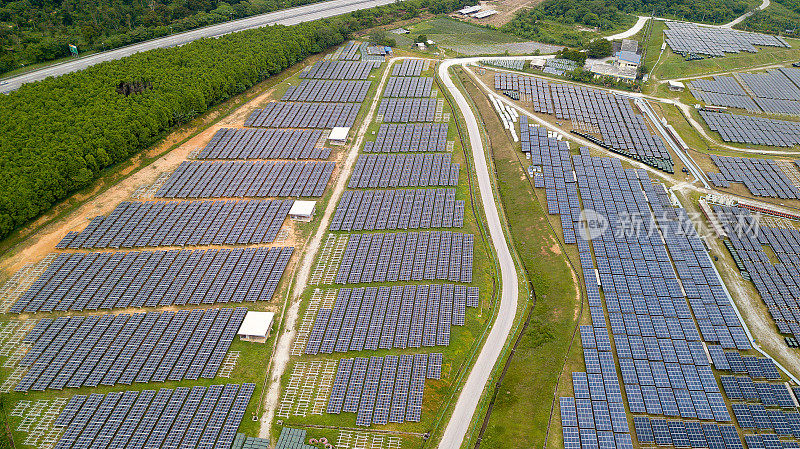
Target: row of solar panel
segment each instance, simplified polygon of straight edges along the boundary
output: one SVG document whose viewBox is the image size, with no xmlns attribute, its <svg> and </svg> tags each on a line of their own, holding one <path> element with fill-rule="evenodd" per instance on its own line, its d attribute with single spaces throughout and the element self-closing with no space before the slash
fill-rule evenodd
<svg viewBox="0 0 800 449">
<path fill-rule="evenodd" d="M 723 56 L 727 53 L 738 53 L 742 51 L 753 53 L 757 52 L 756 46 L 766 46 L 786 48 L 791 47 L 782 37 L 764 34 L 740 31 L 729 28 L 703 26 L 689 22 L 678 22 L 666 21 L 667 27 L 664 31 L 665 42 L 669 45 L 673 52 L 688 55 L 700 54 L 712 56 Z"/>
<path fill-rule="evenodd" d="M 380 66 L 380 62 L 373 61 L 357 62 L 333 61 L 320 61 L 315 63 L 307 69 L 304 69 L 300 74 L 300 78 L 313 79 L 355 80 L 366 80 L 369 76 L 372 70 Z"/>
<path fill-rule="evenodd" d="M 426 62 L 421 59 L 407 59 L 394 64 L 392 67 L 392 76 L 420 76 L 422 72 Z"/>
<path fill-rule="evenodd" d="M 424 123 L 414 124 L 381 124 L 375 140 L 366 142 L 363 151 L 367 153 L 426 152 L 446 151 L 447 147 L 447 136 L 449 124 L 445 123 L 438 124 Z"/>
<path fill-rule="evenodd" d="M 478 288 L 448 284 L 438 285 L 409 285 L 378 288 L 374 287 L 339 290 L 333 309 L 322 308 L 318 312 L 305 349 L 305 354 L 311 354 L 399 348 L 413 348 L 450 345 L 450 325 L 464 326 L 467 306 L 477 306 Z"/>
<path fill-rule="evenodd" d="M 217 131 L 209 142 L 198 155 L 197 159 L 327 159 L 330 154 L 330 148 L 316 147 L 322 136 L 322 130 L 296 130 L 262 129 L 221 128 Z"/>
<path fill-rule="evenodd" d="M 397 229 L 443 228 L 462 227 L 464 216 L 464 200 L 455 200 L 455 189 L 417 189 L 406 190 L 345 191 L 338 205 L 330 224 L 330 231 L 392 230 Z"/>
<path fill-rule="evenodd" d="M 307 103 L 277 101 L 266 104 L 264 108 L 254 110 L 246 120 L 243 126 L 254 127 L 277 128 L 319 128 L 352 127 L 360 109 L 361 103 Z"/>
<path fill-rule="evenodd" d="M 246 197 L 317 197 L 322 196 L 335 167 L 335 162 L 305 162 L 237 161 L 213 162 L 185 161 L 175 170 L 154 196 L 165 198 L 223 198 Z"/>
<path fill-rule="evenodd" d="M 786 175 L 783 171 L 773 160 L 765 159 L 730 157 L 711 155 L 711 158 L 727 182 L 742 182 L 754 196 L 788 199 L 800 199 L 800 191 Z"/>
<path fill-rule="evenodd" d="M 356 413 L 356 425 L 368 427 L 373 424 L 384 425 L 388 423 L 419 422 L 421 418 L 423 394 L 426 379 L 438 379 L 441 373 L 442 355 L 437 353 L 431 354 L 407 354 L 396 356 L 344 359 L 340 359 L 326 410 L 329 414 L 339 414 L 343 412 Z"/>
<path fill-rule="evenodd" d="M 92 310 L 118 308 L 217 303 L 270 300 L 293 252 L 291 247 L 262 248 L 120 252 L 61 253 L 10 309 L 11 313 Z"/>
<path fill-rule="evenodd" d="M 382 95 L 385 98 L 393 97 L 398 98 L 423 97 L 430 97 L 433 81 L 433 77 L 397 77 L 391 76 L 388 80 L 384 91 Z"/>
<path fill-rule="evenodd" d="M 270 243 L 275 239 L 295 200 L 225 200 L 221 201 L 170 201 L 122 202 L 107 216 L 99 216 L 92 219 L 85 229 L 72 237 L 69 242 L 60 242 L 58 248 L 124 248 L 141 247 Z"/>
<path fill-rule="evenodd" d="M 400 123 L 417 122 L 434 122 L 437 110 L 437 98 L 385 98 L 380 101 L 377 113 L 383 117 L 383 122 L 396 122 Z"/>
<path fill-rule="evenodd" d="M 643 445 L 654 444 L 658 446 L 667 446 L 718 449 L 743 449 L 740 437 L 734 425 L 721 425 L 710 423 L 702 423 L 691 421 L 676 421 L 659 418 L 634 417 L 634 426 L 638 441 Z"/>
<path fill-rule="evenodd" d="M 773 146 L 788 147 L 800 144 L 800 123 L 796 122 L 772 119 L 761 117 L 731 114 L 700 109 L 700 114 L 711 130 L 719 133 L 724 141 L 738 143 Z"/>
<path fill-rule="evenodd" d="M 26 339 L 32 345 L 19 364 L 29 369 L 16 387 L 15 391 L 73 388 L 88 386 L 174 381 L 186 379 L 214 378 L 247 312 L 245 306 L 240 308 L 204 309 L 128 314 L 61 317 L 39 321 L 34 330 L 35 339 Z"/>
<path fill-rule="evenodd" d="M 451 155 L 447 153 L 419 154 L 362 154 L 358 156 L 347 188 L 421 187 L 436 186 L 458 186 L 460 164 L 451 162 Z"/>
<path fill-rule="evenodd" d="M 55 447 L 65 449 L 153 447 L 176 448 L 190 447 L 200 449 L 227 448 L 231 446 L 256 385 L 246 383 L 241 385 L 235 384 L 187 387 L 171 389 L 113 392 L 105 394 L 77 395 L 72 397 L 55 421 L 54 426 L 65 429 Z"/>
<path fill-rule="evenodd" d="M 290 86 L 282 97 L 280 101 L 321 102 L 325 102 L 360 103 L 364 101 L 371 85 L 372 81 L 353 81 L 307 80 L 303 79 L 298 86 Z"/>
<path fill-rule="evenodd" d="M 444 231 L 423 231 L 419 232 L 395 233 L 350 234 L 334 283 L 343 284 L 429 280 L 448 280 L 452 282 L 470 283 L 472 279 L 473 255 L 473 235 Z"/>
<path fill-rule="evenodd" d="M 728 370 L 738 374 L 747 374 L 753 378 L 760 378 L 774 380 L 780 379 L 781 377 L 773 361 L 767 358 L 761 358 L 754 356 L 743 356 L 737 351 L 725 351 L 721 346 L 713 345 L 707 345 L 707 350 L 716 369 L 721 370 Z"/>
</svg>

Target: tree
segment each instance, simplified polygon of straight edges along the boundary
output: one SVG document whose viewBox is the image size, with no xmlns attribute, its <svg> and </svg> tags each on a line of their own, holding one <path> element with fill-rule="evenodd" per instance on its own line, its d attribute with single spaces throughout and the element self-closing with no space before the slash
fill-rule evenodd
<svg viewBox="0 0 800 449">
<path fill-rule="evenodd" d="M 600 38 L 592 41 L 586 46 L 586 49 L 589 57 L 598 59 L 607 57 L 612 55 L 612 51 L 613 47 L 612 42 L 604 38 Z"/>
<path fill-rule="evenodd" d="M 585 62 L 587 58 L 587 54 L 581 51 L 568 48 L 565 48 L 558 53 L 562 58 L 571 60 L 576 62 L 582 66 Z"/>
<path fill-rule="evenodd" d="M 418 35 L 415 39 L 415 43 L 427 43 L 428 39 L 426 35 L 422 34 L 420 35 Z"/>
</svg>

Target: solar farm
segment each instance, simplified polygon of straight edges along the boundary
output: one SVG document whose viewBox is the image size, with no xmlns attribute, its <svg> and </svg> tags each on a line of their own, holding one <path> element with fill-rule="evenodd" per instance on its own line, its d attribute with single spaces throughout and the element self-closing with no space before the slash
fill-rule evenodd
<svg viewBox="0 0 800 449">
<path fill-rule="evenodd" d="M 672 51 L 686 56 L 693 55 L 703 55 L 715 57 L 722 57 L 728 54 L 733 54 L 741 52 L 755 53 L 759 50 L 755 47 L 778 47 L 791 48 L 783 37 L 735 30 L 729 28 L 705 26 L 687 22 L 677 22 L 667 21 L 664 33 L 665 41 Z"/>
<path fill-rule="evenodd" d="M 800 199 L 800 190 L 775 161 L 767 159 L 747 158 L 727 157 L 711 155 L 711 159 L 720 170 L 720 174 L 710 178 L 716 187 L 730 187 L 731 182 L 743 183 L 753 196 L 787 199 Z"/>
<path fill-rule="evenodd" d="M 535 77 L 497 72 L 494 76 L 494 89 L 507 95 L 511 93 L 534 112 L 553 116 L 559 120 L 568 120 L 572 122 L 573 132 L 589 139 L 601 146 L 669 173 L 674 171 L 672 158 L 662 141 L 650 131 L 642 115 L 636 112 L 630 98 L 597 89 L 570 84 L 559 83 Z"/>
<path fill-rule="evenodd" d="M 719 133 L 723 141 L 743 144 L 788 147 L 800 145 L 800 122 L 773 119 L 761 117 L 710 111 L 700 109 L 700 115 L 712 131 Z"/>
<path fill-rule="evenodd" d="M 792 68 L 780 68 L 761 73 L 746 72 L 730 76 L 718 76 L 711 79 L 702 79 L 690 81 L 690 89 L 695 98 L 704 102 L 708 105 L 743 109 L 749 112 L 800 116 L 800 69 Z"/>
<path fill-rule="evenodd" d="M 577 244 L 587 292 L 591 324 L 580 326 L 580 338 L 586 372 L 572 372 L 572 395 L 558 399 L 564 447 L 633 447 L 633 440 L 642 445 L 685 447 L 742 447 L 740 438 L 759 439 L 765 436 L 748 434 L 754 430 L 776 432 L 767 438 L 793 435 L 793 423 L 800 423 L 792 391 L 783 383 L 781 373 L 769 358 L 741 354 L 752 347 L 710 258 L 684 209 L 674 208 L 662 184 L 655 184 L 643 169 L 624 169 L 619 160 L 592 156 L 586 148 L 578 155 L 570 155 L 568 145 L 550 138 L 554 144 L 531 149 L 539 154 L 531 162 L 541 164 L 544 181 L 540 186 L 556 193 L 549 213 L 562 215 L 565 242 Z M 566 223 L 571 221 L 574 229 L 583 229 L 580 215 L 581 205 L 613 218 L 601 232 L 572 238 Z M 746 419 L 754 411 L 767 418 L 756 425 Z M 623 217 L 654 217 L 635 226 Z M 576 173 L 573 179 L 558 174 L 567 171 Z M 734 401 L 733 413 L 729 412 L 726 401 Z M 750 386 L 745 397 L 740 386 Z M 539 135 L 535 126 L 527 133 Z M 723 388 L 716 379 L 719 372 Z"/>
<path fill-rule="evenodd" d="M 9 321 L 0 323 L 0 348 L 5 374 L 0 385 L 16 439 L 28 446 L 46 448 L 120 448 L 141 447 L 232 448 L 266 444 L 264 440 L 245 435 L 257 434 L 257 413 L 266 368 L 253 370 L 268 361 L 272 343 L 261 345 L 241 334 L 253 312 L 280 311 L 291 273 L 296 263 L 296 247 L 304 242 L 303 224 L 288 217 L 298 198 L 312 198 L 325 202 L 344 153 L 328 146 L 328 128 L 355 125 L 360 109 L 375 92 L 373 80 L 384 56 L 358 44 L 343 54 L 349 61 L 322 61 L 292 78 L 294 86 L 259 105 L 243 122 L 216 127 L 204 144 L 176 162 L 130 197 L 110 205 L 59 237 L 43 260 L 28 265 L 4 285 L 2 307 Z M 464 202 L 442 188 L 417 200 L 413 192 L 409 194 L 410 211 L 418 206 L 436 216 L 436 227 L 463 221 Z M 426 166 L 415 182 L 427 182 L 432 167 Z M 418 377 L 413 377 L 413 397 L 421 399 Z M 404 212 L 404 193 L 398 193 L 398 208 Z M 442 361 L 432 355 L 431 374 Z M 360 60 L 361 50 L 372 59 Z M 432 139 L 439 137 L 438 123 Z"/>
<path fill-rule="evenodd" d="M 291 427 L 309 423 L 379 430 L 400 424 L 423 430 L 442 411 L 443 402 L 429 397 L 431 382 L 438 398 L 444 385 L 452 386 L 454 371 L 463 367 L 453 356 L 471 345 L 464 336 L 477 331 L 484 320 L 473 316 L 481 307 L 483 275 L 478 275 L 484 264 L 474 255 L 484 247 L 471 219 L 462 156 L 454 136 L 455 128 L 431 75 L 430 61 L 406 60 L 392 65 L 379 99 L 375 117 L 332 216 L 305 294 L 299 328 L 291 349 L 292 356 L 276 416 Z"/>
</svg>

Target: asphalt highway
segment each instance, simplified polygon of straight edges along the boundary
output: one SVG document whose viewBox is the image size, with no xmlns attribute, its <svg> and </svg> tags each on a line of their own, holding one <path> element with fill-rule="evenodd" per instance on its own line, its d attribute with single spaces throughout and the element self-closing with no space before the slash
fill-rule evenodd
<svg viewBox="0 0 800 449">
<path fill-rule="evenodd" d="M 51 76 L 55 77 L 68 73 L 81 70 L 101 62 L 119 59 L 143 51 L 159 48 L 178 46 L 203 38 L 217 37 L 234 32 L 276 24 L 289 25 L 330 17 L 354 11 L 393 3 L 395 0 L 332 0 L 324 2 L 302 6 L 218 24 L 147 41 L 116 49 L 66 61 L 0 81 L 0 93 L 5 93 L 18 89 L 22 84 L 41 80 Z"/>
</svg>

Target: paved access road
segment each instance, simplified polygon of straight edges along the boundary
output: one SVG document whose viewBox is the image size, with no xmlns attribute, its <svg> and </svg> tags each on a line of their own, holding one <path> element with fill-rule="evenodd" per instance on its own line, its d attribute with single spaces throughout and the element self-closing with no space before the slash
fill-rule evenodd
<svg viewBox="0 0 800 449">
<path fill-rule="evenodd" d="M 98 63 L 122 58 L 140 52 L 148 50 L 182 45 L 201 38 L 217 37 L 234 32 L 261 27 L 274 24 L 291 25 L 313 20 L 330 17 L 354 11 L 393 3 L 395 0 L 332 0 L 274 12 L 218 24 L 181 33 L 71 60 L 3 80 L 0 86 L 0 93 L 6 93 L 17 89 L 23 84 L 84 69 Z"/>
<path fill-rule="evenodd" d="M 487 161 L 476 118 L 465 97 L 456 87 L 447 70 L 453 65 L 469 62 L 473 63 L 483 58 L 448 59 L 440 64 L 438 73 L 445 86 L 453 97 L 466 122 L 481 199 L 491 240 L 497 255 L 501 276 L 501 299 L 496 319 L 464 385 L 438 448 L 451 449 L 459 449 L 473 418 L 474 413 L 494 366 L 500 355 L 511 331 L 517 309 L 518 293 L 518 281 L 516 268 L 506 239 L 498 212 L 500 204 L 494 194 Z"/>
</svg>

